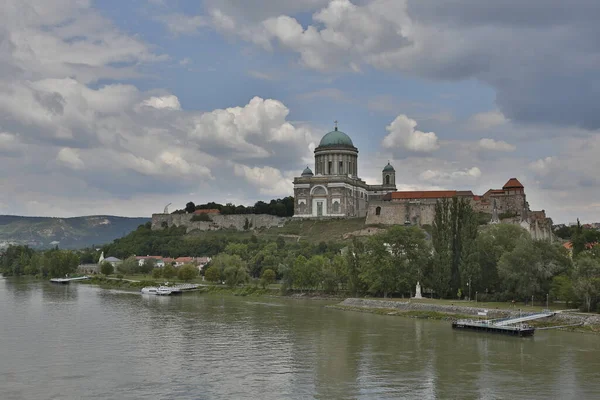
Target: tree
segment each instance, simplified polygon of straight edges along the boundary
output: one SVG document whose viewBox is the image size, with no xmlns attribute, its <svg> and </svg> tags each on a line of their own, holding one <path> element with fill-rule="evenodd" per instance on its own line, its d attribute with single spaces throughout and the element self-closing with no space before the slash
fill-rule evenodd
<svg viewBox="0 0 600 400">
<path fill-rule="evenodd" d="M 193 279 L 198 276 L 198 271 L 197 267 L 191 264 L 186 264 L 180 267 L 179 268 L 177 274 L 179 279 L 187 282 L 192 280 Z"/>
<path fill-rule="evenodd" d="M 231 265 L 226 267 L 224 271 L 225 281 L 226 284 L 231 287 L 234 287 L 244 283 L 248 282 L 249 276 L 247 269 L 245 265 L 239 264 L 241 265 Z"/>
<path fill-rule="evenodd" d="M 572 250 L 573 252 L 573 258 L 576 258 L 579 254 L 585 250 L 585 244 L 586 244 L 582 226 L 581 225 L 579 219 L 577 219 L 577 225 L 573 228 L 572 239 L 571 241 L 573 246 Z"/>
<path fill-rule="evenodd" d="M 162 269 L 160 268 L 154 268 L 152 272 L 152 276 L 154 279 L 158 279 L 162 277 Z"/>
<path fill-rule="evenodd" d="M 387 298 L 388 294 L 394 292 L 397 286 L 398 276 L 397 270 L 394 266 L 392 260 L 392 256 L 388 250 L 387 245 L 384 241 L 381 236 L 374 236 L 368 239 L 366 247 L 366 252 L 369 256 L 368 260 L 365 265 L 360 276 L 368 286 L 368 292 L 372 294 L 382 293 L 384 298 Z"/>
<path fill-rule="evenodd" d="M 108 262 L 104 261 L 100 266 L 100 272 L 105 275 L 108 276 L 114 273 L 114 268 L 112 264 Z"/>
<path fill-rule="evenodd" d="M 586 254 L 579 257 L 576 261 L 573 275 L 574 277 L 573 282 L 574 284 L 575 294 L 581 299 L 584 311 L 590 312 L 595 309 L 600 300 L 600 264 L 599 260 L 589 255 Z"/>
<path fill-rule="evenodd" d="M 156 260 L 152 258 L 146 258 L 140 267 L 139 263 L 137 268 L 140 273 L 144 274 L 148 274 L 151 273 L 154 269 L 156 265 Z"/>
<path fill-rule="evenodd" d="M 205 275 L 205 279 L 210 282 L 217 282 L 221 280 L 219 269 L 217 267 L 211 266 L 206 270 Z"/>
<path fill-rule="evenodd" d="M 346 262 L 347 272 L 348 288 L 353 296 L 357 296 L 359 292 L 363 291 L 365 287 L 364 283 L 361 278 L 361 274 L 364 266 L 366 257 L 364 244 L 354 237 L 352 243 L 348 248 L 346 254 Z"/>
<path fill-rule="evenodd" d="M 186 213 L 193 213 L 196 209 L 196 207 L 194 203 L 190 201 L 190 202 L 187 203 L 185 209 Z"/>
<path fill-rule="evenodd" d="M 274 282 L 276 277 L 276 276 L 275 272 L 271 269 L 265 269 L 262 274 L 261 279 L 261 284 L 263 288 L 263 289 Z"/>
<path fill-rule="evenodd" d="M 117 266 L 117 271 L 121 274 L 126 275 L 134 273 L 138 270 L 139 266 L 138 260 L 134 257 L 133 256 L 126 259 L 123 262 Z"/>
<path fill-rule="evenodd" d="M 167 279 L 173 278 L 176 274 L 175 268 L 172 265 L 168 264 L 163 267 L 162 276 Z"/>
</svg>

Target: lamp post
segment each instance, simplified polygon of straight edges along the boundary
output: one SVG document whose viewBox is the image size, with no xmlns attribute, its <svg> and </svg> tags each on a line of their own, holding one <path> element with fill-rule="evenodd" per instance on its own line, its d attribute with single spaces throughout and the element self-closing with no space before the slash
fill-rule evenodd
<svg viewBox="0 0 600 400">
<path fill-rule="evenodd" d="M 548 302 L 549 304 L 548 298 L 549 300 L 549 295 L 547 292 L 546 299 L 546 309 L 549 309 L 549 305 Z"/>
<path fill-rule="evenodd" d="M 467 284 L 468 284 L 469 290 L 469 302 L 471 299 L 471 277 L 469 277 L 469 280 Z"/>
<path fill-rule="evenodd" d="M 477 297 L 478 293 L 476 290 L 476 304 L 477 302 Z"/>
</svg>

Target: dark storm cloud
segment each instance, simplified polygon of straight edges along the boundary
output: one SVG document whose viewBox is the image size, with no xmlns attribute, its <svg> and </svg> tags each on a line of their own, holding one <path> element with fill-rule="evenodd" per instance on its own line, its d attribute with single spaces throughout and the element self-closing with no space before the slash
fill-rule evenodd
<svg viewBox="0 0 600 400">
<path fill-rule="evenodd" d="M 474 77 L 496 88 L 498 106 L 507 117 L 517 122 L 580 127 L 593 130 L 600 128 L 600 114 L 596 109 L 600 94 L 600 36 L 600 2 L 588 0 L 576 0 L 567 2 L 555 0 L 543 0 L 485 2 L 476 0 L 427 1 L 409 1 L 408 12 L 412 20 L 431 29 L 436 28 L 440 30 L 440 35 L 458 38 L 463 42 L 456 44 L 455 54 L 459 57 L 448 57 L 431 68 L 420 69 L 433 78 L 452 79 Z M 422 62 L 432 61 L 424 55 Z"/>
</svg>

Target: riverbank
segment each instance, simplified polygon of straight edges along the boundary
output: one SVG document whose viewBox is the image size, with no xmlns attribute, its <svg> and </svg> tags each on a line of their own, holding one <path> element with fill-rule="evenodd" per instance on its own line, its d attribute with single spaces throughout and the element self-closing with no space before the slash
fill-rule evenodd
<svg viewBox="0 0 600 400">
<path fill-rule="evenodd" d="M 348 298 L 336 305 L 327 306 L 331 308 L 347 311 L 353 311 L 373 313 L 383 315 L 442 320 L 453 320 L 463 318 L 471 318 L 478 317 L 478 313 L 487 310 L 487 318 L 519 317 L 519 311 L 514 309 L 486 309 L 477 307 L 452 305 L 430 304 L 423 302 L 377 300 L 369 299 Z M 538 328 L 546 328 L 554 326 L 563 326 L 560 330 L 600 334 L 600 315 L 595 314 L 572 313 L 563 311 L 556 314 L 552 317 L 528 322 Z M 579 326 L 566 326 L 580 324 Z"/>
</svg>

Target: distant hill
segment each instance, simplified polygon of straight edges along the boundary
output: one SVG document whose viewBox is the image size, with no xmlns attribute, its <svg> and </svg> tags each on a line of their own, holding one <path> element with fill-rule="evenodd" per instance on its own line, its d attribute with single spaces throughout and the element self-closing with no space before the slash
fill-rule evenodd
<svg viewBox="0 0 600 400">
<path fill-rule="evenodd" d="M 0 248 L 13 244 L 25 244 L 35 248 L 48 248 L 56 245 L 64 249 L 74 249 L 109 243 L 115 239 L 127 235 L 141 225 L 151 221 L 151 218 L 134 218 L 111 216 L 88 216 L 68 218 L 42 217 L 30 217 L 6 215 L 0 215 Z"/>
</svg>

